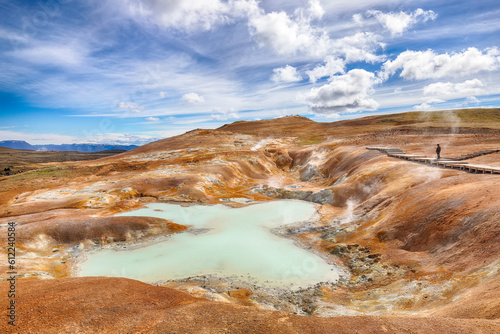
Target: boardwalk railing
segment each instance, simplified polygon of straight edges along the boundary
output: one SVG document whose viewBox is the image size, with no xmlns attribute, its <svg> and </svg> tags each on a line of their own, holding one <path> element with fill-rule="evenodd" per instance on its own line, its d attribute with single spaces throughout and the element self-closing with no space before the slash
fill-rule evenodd
<svg viewBox="0 0 500 334">
<path fill-rule="evenodd" d="M 500 174 L 500 167 L 487 166 L 481 165 L 470 164 L 461 160 L 468 159 L 492 153 L 500 152 L 500 150 L 491 150 L 483 151 L 461 156 L 456 158 L 444 158 L 438 159 L 422 156 L 410 154 L 407 154 L 399 148 L 375 147 L 365 147 L 369 150 L 377 150 L 382 153 L 387 154 L 387 156 L 414 162 L 426 164 L 433 166 L 464 171 L 471 173 L 494 174 Z"/>
</svg>

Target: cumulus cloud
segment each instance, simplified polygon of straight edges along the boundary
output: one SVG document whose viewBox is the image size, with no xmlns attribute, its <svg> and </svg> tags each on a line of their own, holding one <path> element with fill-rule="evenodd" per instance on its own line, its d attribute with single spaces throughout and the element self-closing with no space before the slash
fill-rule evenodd
<svg viewBox="0 0 500 334">
<path fill-rule="evenodd" d="M 304 18 L 303 14 L 297 15 L 302 11 L 296 11 L 294 17 L 290 17 L 286 12 L 283 11 L 257 15 L 250 17 L 249 24 L 250 32 L 256 42 L 261 46 L 270 48 L 280 55 L 293 55 L 299 52 L 315 57 L 335 56 L 344 58 L 347 63 L 359 61 L 374 62 L 385 60 L 383 56 L 378 56 L 374 53 L 380 48 L 385 46 L 380 42 L 381 36 L 368 32 L 357 33 L 353 35 L 338 39 L 330 39 L 327 32 L 317 28 L 311 24 L 311 16 Z"/>
<path fill-rule="evenodd" d="M 318 88 L 312 88 L 305 98 L 309 102 L 309 106 L 313 112 L 320 114 L 334 114 L 340 112 L 354 112 L 364 110 L 376 110 L 379 105 L 372 97 L 374 85 L 380 82 L 373 73 L 360 69 L 354 69 L 343 75 L 330 77 L 330 82 Z"/>
<path fill-rule="evenodd" d="M 345 63 L 342 59 L 331 56 L 327 56 L 325 59 L 325 64 L 317 66 L 312 70 L 306 72 L 309 77 L 310 82 L 314 83 L 318 80 L 325 77 L 329 77 L 339 73 L 344 74 L 345 72 Z"/>
<path fill-rule="evenodd" d="M 204 97 L 199 95 L 196 93 L 187 93 L 182 96 L 182 101 L 189 104 L 194 104 L 203 103 L 204 101 Z"/>
<path fill-rule="evenodd" d="M 385 78 L 401 70 L 400 77 L 410 80 L 437 79 L 445 77 L 456 77 L 474 74 L 483 71 L 492 71 L 498 68 L 500 64 L 500 52 L 496 47 L 486 49 L 482 51 L 472 47 L 462 52 L 449 54 L 436 54 L 433 50 L 421 51 L 406 51 L 402 53 L 393 61 L 388 61 L 383 64 L 383 68 L 381 76 Z"/>
<path fill-rule="evenodd" d="M 299 52 L 303 52 L 315 54 L 324 54 L 328 47 L 328 43 L 329 39 L 327 35 L 313 28 L 310 24 L 308 20 L 301 19 L 295 20 L 289 16 L 285 11 L 273 12 L 261 15 L 257 15 L 250 17 L 248 22 L 251 35 L 260 46 L 271 47 L 278 55 L 290 55 Z"/>
<path fill-rule="evenodd" d="M 289 65 L 284 66 L 286 67 L 281 68 L 277 68 L 273 70 L 274 74 L 270 79 L 276 83 L 284 82 L 287 83 L 300 81 L 302 78 L 295 68 Z"/>
<path fill-rule="evenodd" d="M 402 11 L 398 13 L 384 13 L 380 11 L 376 10 L 371 10 L 366 12 L 366 17 L 373 17 L 388 30 L 390 31 L 391 35 L 396 36 L 400 35 L 406 30 L 412 26 L 419 22 L 425 22 L 429 20 L 434 20 L 437 18 L 437 14 L 431 10 L 425 11 L 420 8 L 411 13 L 407 13 Z M 352 17 L 357 23 L 362 23 L 362 16 L 358 14 Z"/>
<path fill-rule="evenodd" d="M 485 93 L 484 85 L 481 81 L 477 79 L 469 80 L 462 83 L 440 82 L 431 84 L 423 88 L 424 95 L 431 96 L 435 96 L 444 99 L 454 99 L 474 96 L 477 95 L 481 95 Z"/>
<path fill-rule="evenodd" d="M 310 0 L 309 3 L 309 8 L 307 9 L 307 13 L 310 19 L 321 19 L 323 16 L 325 12 L 319 0 Z"/>
<path fill-rule="evenodd" d="M 419 105 L 415 105 L 412 109 L 421 111 L 434 110 L 434 104 L 438 103 L 442 103 L 452 99 L 461 99 L 465 98 L 466 102 L 457 105 L 460 106 L 466 106 L 472 104 L 476 104 L 480 102 L 475 95 L 483 95 L 488 92 L 484 89 L 484 85 L 479 79 L 472 79 L 461 83 L 439 82 L 428 85 L 423 88 L 423 95 L 428 97 L 426 101 Z"/>
<path fill-rule="evenodd" d="M 150 122 L 159 122 L 160 120 L 159 118 L 155 117 L 147 117 L 146 120 Z"/>
<path fill-rule="evenodd" d="M 347 63 L 364 61 L 370 63 L 379 62 L 385 60 L 384 56 L 375 54 L 377 49 L 385 47 L 385 44 L 379 42 L 382 36 L 369 32 L 365 32 L 361 33 L 357 33 L 351 36 L 347 36 L 343 38 L 331 41 L 330 52 L 340 57 L 344 58 Z"/>
</svg>

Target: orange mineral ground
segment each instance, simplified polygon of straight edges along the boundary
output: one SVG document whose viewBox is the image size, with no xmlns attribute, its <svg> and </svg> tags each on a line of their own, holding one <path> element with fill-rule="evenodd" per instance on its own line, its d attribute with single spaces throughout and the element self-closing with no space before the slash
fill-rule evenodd
<svg viewBox="0 0 500 334">
<path fill-rule="evenodd" d="M 15 333 L 500 333 L 500 173 L 480 171 L 476 173 L 389 157 L 383 149 L 397 149 L 409 154 L 434 158 L 437 142 L 442 146 L 442 157 L 451 161 L 461 157 L 460 163 L 500 169 L 500 109 L 468 109 L 455 111 L 417 112 L 378 116 L 331 123 L 320 123 L 298 116 L 251 122 L 235 122 L 214 130 L 194 130 L 182 135 L 157 141 L 127 152 L 95 160 L 34 162 L 24 172 L 0 177 L 0 242 L 6 246 L 8 222 L 16 222 L 16 303 L 16 326 L 7 325 L 8 262 L 0 261 L 3 319 L 0 323 L 1 332 Z M 77 277 L 76 266 L 90 251 L 104 247 L 147 245 L 175 233 L 190 233 L 189 227 L 161 218 L 113 216 L 118 213 L 140 208 L 149 203 L 224 204 L 236 207 L 249 205 L 233 198 L 257 201 L 296 199 L 317 203 L 319 215 L 315 221 L 282 227 L 277 233 L 337 264 L 345 274 L 337 284 L 321 284 L 295 291 L 275 290 L 222 278 L 206 276 L 149 284 L 120 277 Z M 13 165 L 16 150 L 3 150 L 2 163 Z M 0 257 L 7 260 L 7 247 L 2 247 Z M 27 152 L 23 152 L 23 165 L 30 159 Z M 466 158 L 462 156 L 479 152 L 487 152 Z"/>
</svg>

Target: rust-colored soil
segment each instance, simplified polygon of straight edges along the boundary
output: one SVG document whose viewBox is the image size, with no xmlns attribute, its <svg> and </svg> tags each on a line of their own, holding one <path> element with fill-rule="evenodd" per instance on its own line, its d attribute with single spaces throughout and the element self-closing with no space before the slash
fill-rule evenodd
<svg viewBox="0 0 500 334">
<path fill-rule="evenodd" d="M 11 328 L 3 321 L 0 326 L 9 333 L 186 333 L 458 333 L 499 333 L 500 325 L 499 321 L 437 318 L 393 317 L 341 317 L 325 318 L 297 316 L 285 313 L 199 299 L 177 291 L 162 287 L 156 287 L 133 280 L 117 278 L 89 278 L 62 279 L 47 281 L 19 281 L 19 291 L 18 320 L 15 328 Z M 0 283 L 1 291 L 6 291 L 7 283 Z"/>
</svg>

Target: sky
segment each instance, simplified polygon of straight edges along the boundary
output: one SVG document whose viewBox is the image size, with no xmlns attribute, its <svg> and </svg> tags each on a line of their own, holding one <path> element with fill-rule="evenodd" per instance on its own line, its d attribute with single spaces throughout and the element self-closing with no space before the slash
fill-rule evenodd
<svg viewBox="0 0 500 334">
<path fill-rule="evenodd" d="M 93 143 L 140 144 L 180 134 L 196 128 L 215 128 L 234 121 L 267 119 L 291 115 L 303 115 L 321 123 L 387 113 L 500 106 L 500 2 L 496 0 L 459 1 L 443 0 L 363 0 L 349 1 L 327 0 L 85 0 L 44 0 L 30 1 L 0 0 L 0 140 L 24 140 L 32 144 Z"/>
</svg>

